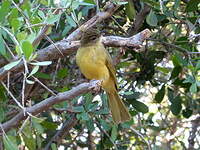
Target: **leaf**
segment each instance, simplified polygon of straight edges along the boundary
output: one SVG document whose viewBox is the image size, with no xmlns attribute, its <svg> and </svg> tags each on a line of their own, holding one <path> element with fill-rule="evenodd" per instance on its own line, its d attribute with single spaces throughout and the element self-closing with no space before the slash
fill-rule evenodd
<svg viewBox="0 0 200 150">
<path fill-rule="evenodd" d="M 95 130 L 94 124 L 92 120 L 93 119 L 88 119 L 90 120 L 86 121 L 86 125 L 89 131 L 92 132 Z"/>
<path fill-rule="evenodd" d="M 34 66 L 34 67 L 31 72 L 28 76 L 29 77 L 36 73 L 39 69 L 39 66 Z"/>
<path fill-rule="evenodd" d="M 188 118 L 192 115 L 193 111 L 189 108 L 187 108 L 183 110 L 182 113 L 185 118 Z"/>
<path fill-rule="evenodd" d="M 174 91 L 172 89 L 168 88 L 168 99 L 171 103 L 173 101 L 174 97 Z"/>
<path fill-rule="evenodd" d="M 155 96 L 155 100 L 157 103 L 161 103 L 165 95 L 165 83 L 161 88 L 156 94 Z"/>
<path fill-rule="evenodd" d="M 90 119 L 88 114 L 86 112 L 82 112 L 82 113 L 77 114 L 77 119 L 80 120 L 88 121 Z"/>
<path fill-rule="evenodd" d="M 129 3 L 127 2 L 117 1 L 117 3 L 115 4 L 120 5 L 124 5 Z"/>
<path fill-rule="evenodd" d="M 0 110 L 0 123 L 4 121 L 5 118 L 6 120 L 5 116 L 6 118 L 6 112 L 1 105 Z"/>
<path fill-rule="evenodd" d="M 53 15 L 49 17 L 46 21 L 47 24 L 52 24 L 56 22 L 60 19 L 60 14 L 56 15 Z"/>
<path fill-rule="evenodd" d="M 3 0 L 5 1 L 1 2 L 0 15 L 0 22 L 6 21 L 4 20 L 6 15 L 8 14 L 11 7 L 10 6 L 11 4 L 9 0 Z"/>
<path fill-rule="evenodd" d="M 136 13 L 133 1 L 131 0 L 130 0 L 127 2 L 129 3 L 125 5 L 125 10 L 126 14 L 130 20 L 133 20 L 135 17 Z"/>
<path fill-rule="evenodd" d="M 67 21 L 67 22 L 70 26 L 75 27 L 77 26 L 76 23 L 72 18 L 72 17 L 67 15 L 66 17 Z"/>
<path fill-rule="evenodd" d="M 158 21 L 156 16 L 153 10 L 151 10 L 146 19 L 147 23 L 151 26 L 157 26 Z"/>
<path fill-rule="evenodd" d="M 197 63 L 196 68 L 195 66 L 195 71 L 198 71 L 200 68 L 200 59 Z"/>
<path fill-rule="evenodd" d="M 109 131 L 111 128 L 111 127 L 105 120 L 101 119 L 99 119 L 99 121 L 101 125 L 105 131 Z"/>
<path fill-rule="evenodd" d="M 180 111 L 181 112 L 182 107 L 181 103 L 182 103 L 181 97 L 179 95 L 177 96 L 173 99 L 171 106 L 170 104 L 170 109 L 172 113 L 176 116 L 179 115 Z"/>
<path fill-rule="evenodd" d="M 18 18 L 15 18 L 11 20 L 11 25 L 15 33 L 16 31 L 17 33 L 18 27 L 19 29 L 21 24 Z"/>
<path fill-rule="evenodd" d="M 39 134 L 40 134 L 44 133 L 44 129 L 40 123 L 41 123 L 41 120 L 37 118 L 32 118 L 33 127 L 37 130 Z"/>
<path fill-rule="evenodd" d="M 55 129 L 59 126 L 56 124 L 57 123 L 46 121 L 45 120 L 41 122 L 41 125 L 45 128 L 51 130 L 57 130 Z"/>
<path fill-rule="evenodd" d="M 0 31 L 0 54 L 5 57 L 6 57 L 6 51 L 5 46 L 3 40 L 2 34 L 1 33 L 1 29 Z"/>
<path fill-rule="evenodd" d="M 72 110 L 75 112 L 85 112 L 84 107 L 82 106 L 75 106 L 77 107 L 73 107 Z"/>
<path fill-rule="evenodd" d="M 56 144 L 54 143 L 51 144 L 51 149 L 53 150 L 57 150 Z"/>
<path fill-rule="evenodd" d="M 191 86 L 190 87 L 190 92 L 192 93 L 196 93 L 197 91 L 197 86 L 196 81 L 194 84 L 193 82 Z"/>
<path fill-rule="evenodd" d="M 176 78 L 179 74 L 180 72 L 181 74 L 182 68 L 181 66 L 175 66 L 173 70 L 172 71 L 170 79 L 172 79 Z"/>
<path fill-rule="evenodd" d="M 147 106 L 143 103 L 139 101 L 134 100 L 132 103 L 132 105 L 138 112 L 147 113 L 149 110 Z"/>
<path fill-rule="evenodd" d="M 16 139 L 12 139 L 16 137 L 13 137 L 4 135 L 3 137 L 3 141 L 5 150 L 20 150 L 16 147 L 18 147 L 16 143 L 14 143 L 14 140 Z"/>
<path fill-rule="evenodd" d="M 46 66 L 51 64 L 53 62 L 51 61 L 44 61 L 42 62 L 30 63 L 31 65 L 40 66 Z"/>
<path fill-rule="evenodd" d="M 84 0 L 84 2 L 92 4 L 95 4 L 95 1 L 93 0 Z"/>
<path fill-rule="evenodd" d="M 28 41 L 23 41 L 22 44 L 22 49 L 25 56 L 28 61 L 30 57 L 33 52 L 33 48 L 32 44 Z"/>
<path fill-rule="evenodd" d="M 27 84 L 34 84 L 35 82 L 31 80 L 26 79 Z"/>
<path fill-rule="evenodd" d="M 112 128 L 111 134 L 111 138 L 113 142 L 116 140 L 118 134 L 117 127 L 115 124 Z"/>
<path fill-rule="evenodd" d="M 187 78 L 182 82 L 185 83 L 195 83 L 196 81 L 194 77 L 194 76 L 191 75 L 187 75 Z"/>
<path fill-rule="evenodd" d="M 20 63 L 21 59 L 16 61 L 15 61 L 8 64 L 4 66 L 5 71 L 6 70 L 10 70 L 11 69 Z"/>
<path fill-rule="evenodd" d="M 57 76 L 59 79 L 63 79 L 63 78 L 67 77 L 68 73 L 68 69 L 66 68 L 62 68 L 64 69 L 60 69 L 57 74 Z"/>
<path fill-rule="evenodd" d="M 53 78 L 49 75 L 51 74 L 47 74 L 42 72 L 37 72 L 37 74 L 36 72 L 34 76 L 38 78 L 51 80 Z"/>
<path fill-rule="evenodd" d="M 188 1 L 186 9 L 187 12 L 195 11 L 198 10 L 198 6 L 200 2 L 200 0 L 191 0 L 189 1 Z"/>
</svg>

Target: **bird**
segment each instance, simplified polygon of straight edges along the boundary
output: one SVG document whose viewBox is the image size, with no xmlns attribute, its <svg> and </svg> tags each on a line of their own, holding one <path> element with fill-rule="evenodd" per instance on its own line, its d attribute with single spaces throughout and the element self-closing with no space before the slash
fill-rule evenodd
<svg viewBox="0 0 200 150">
<path fill-rule="evenodd" d="M 99 30 L 93 27 L 94 28 L 85 29 L 87 30 L 83 31 L 82 36 L 80 42 L 80 46 L 76 54 L 76 62 L 79 67 L 80 70 L 85 77 L 90 80 L 100 80 L 101 82 L 101 86 L 108 96 L 108 101 L 112 116 L 113 120 L 116 124 L 118 124 L 122 122 L 128 121 L 132 118 L 128 110 L 118 94 L 117 84 L 116 73 L 115 68 L 113 64 L 112 59 L 109 53 L 104 46 L 102 42 L 102 38 L 101 34 Z"/>
</svg>

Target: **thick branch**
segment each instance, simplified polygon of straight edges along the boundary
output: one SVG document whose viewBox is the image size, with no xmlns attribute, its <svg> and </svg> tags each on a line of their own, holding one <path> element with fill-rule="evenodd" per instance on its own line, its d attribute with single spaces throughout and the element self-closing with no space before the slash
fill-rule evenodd
<svg viewBox="0 0 200 150">
<path fill-rule="evenodd" d="M 22 120 L 24 120 L 28 117 L 28 113 L 33 114 L 31 115 L 36 115 L 48 109 L 55 104 L 65 101 L 69 101 L 78 96 L 85 93 L 89 92 L 90 90 L 98 85 L 97 82 L 99 81 L 92 81 L 88 83 L 83 83 L 72 89 L 68 91 L 61 93 L 60 93 L 55 96 L 50 97 L 44 100 L 39 103 L 38 103 L 31 107 L 26 108 L 26 112 L 24 116 L 24 111 L 22 111 L 19 113 L 14 117 L 10 120 L 2 124 L 1 126 L 6 133 L 9 129 L 10 129 L 18 126 Z M 0 135 L 2 135 L 2 131 L 0 127 Z"/>
<path fill-rule="evenodd" d="M 79 41 L 75 41 L 61 40 L 61 41 L 51 45 L 46 48 L 42 49 L 37 52 L 38 56 L 37 59 L 38 61 L 53 60 L 54 60 L 59 58 L 63 56 L 59 53 L 62 52 L 64 56 L 70 55 L 78 49 L 80 45 Z M 140 47 L 145 39 L 149 38 L 151 33 L 150 30 L 146 29 L 141 32 L 131 37 L 127 38 L 120 37 L 116 36 L 111 36 L 103 37 L 103 42 L 106 46 L 119 47 L 129 47 L 136 48 Z M 3 66 L 0 70 L 0 80 L 3 80 L 6 76 L 9 70 L 4 70 Z M 18 65 L 11 69 L 9 71 L 13 72 L 18 71 L 20 71 L 20 69 L 23 69 L 23 62 L 22 62 L 18 64 Z"/>
</svg>

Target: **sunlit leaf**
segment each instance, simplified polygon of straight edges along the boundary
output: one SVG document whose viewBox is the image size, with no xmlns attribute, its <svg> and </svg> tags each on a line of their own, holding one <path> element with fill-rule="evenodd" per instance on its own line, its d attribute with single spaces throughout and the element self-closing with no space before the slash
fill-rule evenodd
<svg viewBox="0 0 200 150">
<path fill-rule="evenodd" d="M 25 56 L 27 60 L 28 60 L 33 52 L 34 49 L 33 48 L 32 44 L 28 41 L 23 41 L 22 44 L 22 49 Z"/>
<path fill-rule="evenodd" d="M 31 65 L 40 66 L 47 66 L 51 64 L 53 62 L 51 61 L 44 61 L 40 62 L 30 63 Z"/>
<path fill-rule="evenodd" d="M 151 10 L 146 19 L 147 23 L 151 26 L 157 26 L 158 21 L 156 16 L 153 10 Z"/>
<path fill-rule="evenodd" d="M 5 71 L 6 70 L 9 70 L 16 66 L 20 63 L 21 60 L 17 60 L 17 61 L 12 62 L 4 66 Z"/>
</svg>

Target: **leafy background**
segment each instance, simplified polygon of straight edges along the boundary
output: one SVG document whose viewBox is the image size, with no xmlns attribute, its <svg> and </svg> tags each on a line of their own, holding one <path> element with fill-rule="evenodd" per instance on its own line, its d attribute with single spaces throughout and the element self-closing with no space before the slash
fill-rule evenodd
<svg viewBox="0 0 200 150">
<path fill-rule="evenodd" d="M 110 115 L 107 103 L 107 97 L 103 92 L 96 96 L 90 93 L 77 97 L 70 103 L 65 102 L 54 105 L 52 108 L 36 116 L 31 116 L 18 127 L 12 129 L 1 137 L 0 144 L 1 149 L 11 150 L 24 149 L 34 150 L 37 149 L 76 149 L 80 148 L 93 149 L 134 149 L 138 150 L 149 149 L 155 150 L 184 149 L 200 149 L 200 134 L 199 129 L 200 119 L 199 115 L 200 109 L 200 101 L 199 94 L 200 78 L 199 74 L 200 66 L 200 46 L 200 4 L 200 0 L 132 0 L 122 1 L 112 0 L 116 5 L 120 5 L 112 17 L 100 23 L 101 32 L 107 35 L 117 35 L 125 37 L 131 36 L 147 28 L 152 31 L 152 36 L 145 42 L 140 53 L 130 48 L 123 48 L 124 54 L 116 66 L 120 92 L 133 118 L 131 121 L 118 125 L 114 124 Z M 52 93 L 63 92 L 84 81 L 75 63 L 74 54 L 58 60 L 40 62 L 35 60 L 37 51 L 65 38 L 86 21 L 103 9 L 107 1 L 103 0 L 98 2 L 91 0 L 62 0 L 58 1 L 46 0 L 36 0 L 32 1 L 24 0 L 20 1 L 16 0 L 3 0 L 0 4 L 0 67 L 6 70 L 11 69 L 21 62 L 29 65 L 28 70 L 20 71 L 14 74 L 0 85 L 0 122 L 3 123 L 15 116 L 21 109 L 13 100 L 9 93 L 9 90 L 15 98 L 20 101 L 22 107 L 33 105 L 52 95 Z M 68 128 L 62 131 L 64 136 L 56 140 L 51 140 L 66 123 Z M 36 37 L 41 33 L 44 27 L 48 27 L 46 32 L 46 36 L 39 42 L 35 41 Z M 108 49 L 114 59 L 119 55 L 119 48 L 109 48 Z M 38 80 L 45 85 L 46 88 L 37 82 Z M 74 124 L 70 126 L 70 121 L 74 120 Z"/>
</svg>

